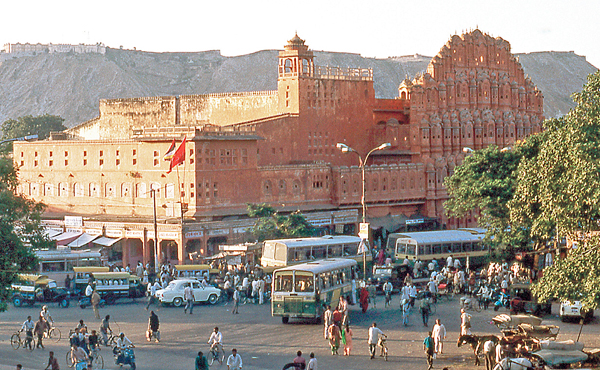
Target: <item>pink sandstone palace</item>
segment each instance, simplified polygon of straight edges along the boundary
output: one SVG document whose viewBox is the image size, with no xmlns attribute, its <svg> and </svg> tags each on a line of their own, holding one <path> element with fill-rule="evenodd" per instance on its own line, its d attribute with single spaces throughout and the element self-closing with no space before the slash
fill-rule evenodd
<svg viewBox="0 0 600 370">
<path fill-rule="evenodd" d="M 358 156 L 341 152 L 335 145 L 342 142 L 364 156 L 371 149 L 388 142 L 392 147 L 372 153 L 365 167 L 367 218 L 376 229 L 390 231 L 474 226 L 475 218 L 448 219 L 442 205 L 448 196 L 442 182 L 464 158 L 463 147 L 478 149 L 493 144 L 503 148 L 541 129 L 543 114 L 543 95 L 525 74 L 506 41 L 476 30 L 450 39 L 432 60 L 425 72 L 402 82 L 396 99 L 376 99 L 372 69 L 321 67 L 315 63 L 313 52 L 296 34 L 279 53 L 278 89 L 274 91 L 101 100 L 99 116 L 43 141 L 14 143 L 14 161 L 19 170 L 20 192 L 48 205 L 45 225 L 56 228 L 74 227 L 89 234 L 116 238 L 124 264 L 153 261 L 154 246 L 153 211 L 157 209 L 159 249 L 161 257 L 181 264 L 189 260 L 189 253 L 208 255 L 218 252 L 218 244 L 243 242 L 252 239 L 247 230 L 255 221 L 246 217 L 246 203 L 267 203 L 282 213 L 301 210 L 312 224 L 326 232 L 356 234 L 360 216 L 362 188 Z M 162 159 L 174 138 L 178 145 L 186 137 L 185 162 L 168 174 L 169 162 Z M 65 225 L 65 216 L 79 216 L 80 225 Z"/>
</svg>

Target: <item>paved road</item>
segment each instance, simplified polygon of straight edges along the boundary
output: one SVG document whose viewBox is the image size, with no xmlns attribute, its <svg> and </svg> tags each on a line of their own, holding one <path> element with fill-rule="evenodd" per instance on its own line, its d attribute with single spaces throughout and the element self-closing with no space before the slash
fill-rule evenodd
<svg viewBox="0 0 600 370">
<path fill-rule="evenodd" d="M 297 350 L 303 350 L 306 359 L 312 350 L 318 359 L 320 369 L 370 370 L 391 369 L 426 369 L 422 348 L 422 342 L 428 329 L 424 327 L 416 310 L 411 314 L 409 327 L 402 327 L 398 299 L 395 295 L 391 307 L 383 308 L 383 298 L 379 296 L 376 309 L 369 309 L 368 314 L 362 314 L 357 306 L 351 306 L 350 318 L 354 333 L 354 350 L 351 357 L 331 356 L 327 342 L 323 338 L 323 326 L 308 322 L 291 320 L 289 325 L 283 325 L 280 319 L 271 317 L 269 305 L 241 305 L 239 315 L 232 315 L 229 310 L 230 306 L 221 304 L 196 306 L 193 315 L 184 315 L 183 310 L 164 306 L 157 312 L 161 320 L 162 343 L 147 343 L 145 337 L 148 314 L 141 300 L 136 303 L 125 302 L 101 309 L 101 315 L 110 314 L 115 321 L 112 325 L 116 331 L 123 331 L 136 345 L 135 353 L 139 369 L 193 369 L 194 355 L 200 350 L 208 352 L 207 340 L 213 326 L 219 326 L 224 336 L 225 347 L 228 353 L 234 346 L 242 356 L 245 370 L 271 370 L 280 369 L 294 357 Z M 55 352 L 60 361 L 61 368 L 65 369 L 65 355 L 68 349 L 68 342 L 64 339 L 57 343 L 48 343 L 45 350 L 36 350 L 31 353 L 21 349 L 16 351 L 10 347 L 10 335 L 17 330 L 28 315 L 37 316 L 40 308 L 39 304 L 34 308 L 10 308 L 8 312 L 0 313 L 0 369 L 14 369 L 17 363 L 22 363 L 25 369 L 44 369 L 49 349 Z M 443 355 L 435 361 L 434 368 L 474 368 L 472 357 L 467 349 L 456 347 L 459 322 L 458 316 L 459 306 L 458 299 L 439 305 L 436 316 L 442 319 L 448 329 L 448 336 Z M 90 329 L 99 327 L 99 321 L 94 319 L 92 310 L 73 307 L 66 309 L 51 306 L 51 312 L 63 334 L 76 325 L 79 319 L 84 319 Z M 370 361 L 366 344 L 367 328 L 374 320 L 387 335 L 390 358 L 386 364 L 380 357 Z M 473 314 L 473 333 L 499 334 L 497 329 L 489 323 L 495 312 L 491 310 Z M 562 325 L 559 340 L 576 339 L 580 326 L 574 323 L 564 324 L 559 322 L 556 316 L 546 317 L 545 323 Z M 598 322 L 583 326 L 582 339 L 588 347 L 600 347 Z M 103 352 L 106 369 L 117 369 L 109 352 L 106 348 Z M 226 369 L 226 365 L 218 366 L 214 369 Z"/>
</svg>

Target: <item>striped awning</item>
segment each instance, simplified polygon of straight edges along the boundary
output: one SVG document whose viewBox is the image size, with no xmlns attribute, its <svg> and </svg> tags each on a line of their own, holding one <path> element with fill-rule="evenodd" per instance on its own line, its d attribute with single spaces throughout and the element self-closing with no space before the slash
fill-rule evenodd
<svg viewBox="0 0 600 370">
<path fill-rule="evenodd" d="M 98 237 L 97 235 L 92 235 L 85 233 L 84 233 L 75 240 L 68 244 L 69 247 L 74 248 L 79 248 L 83 246 L 85 246 Z"/>
<path fill-rule="evenodd" d="M 110 247 L 111 246 L 123 238 L 112 238 L 106 237 L 102 236 L 104 237 L 100 237 L 97 239 L 93 240 L 93 244 L 96 244 L 101 245 L 106 247 Z"/>
</svg>

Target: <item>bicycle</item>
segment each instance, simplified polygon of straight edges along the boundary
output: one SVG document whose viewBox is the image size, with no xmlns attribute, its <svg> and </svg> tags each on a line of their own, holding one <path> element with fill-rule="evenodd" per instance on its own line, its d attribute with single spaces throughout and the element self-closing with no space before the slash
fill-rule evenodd
<svg viewBox="0 0 600 370">
<path fill-rule="evenodd" d="M 391 292 L 384 292 L 385 296 L 385 307 L 387 307 L 391 305 Z"/>
<path fill-rule="evenodd" d="M 61 333 L 60 329 L 54 326 L 52 326 L 44 333 L 44 337 L 55 342 L 59 342 L 61 339 Z"/>
<path fill-rule="evenodd" d="M 225 355 L 224 354 L 224 349 L 220 350 L 218 345 L 212 345 L 210 351 L 210 357 L 209 364 L 211 367 L 216 360 L 219 364 L 222 364 L 224 360 Z"/>
<path fill-rule="evenodd" d="M 11 337 L 11 345 L 14 350 L 16 350 L 22 347 L 30 351 L 34 350 L 36 346 L 36 341 L 34 336 L 29 337 L 25 336 L 25 338 L 21 338 L 21 335 L 22 331 L 16 331 Z"/>
<path fill-rule="evenodd" d="M 101 351 L 100 347 L 95 347 L 91 350 L 90 355 L 93 370 L 94 369 L 103 369 L 104 367 L 104 361 L 102 356 L 99 352 Z"/>
<path fill-rule="evenodd" d="M 388 361 L 388 349 L 386 344 L 387 338 L 387 337 L 388 336 L 384 335 L 380 337 L 379 337 L 377 346 L 380 347 L 380 357 L 384 357 L 385 361 Z"/>
</svg>

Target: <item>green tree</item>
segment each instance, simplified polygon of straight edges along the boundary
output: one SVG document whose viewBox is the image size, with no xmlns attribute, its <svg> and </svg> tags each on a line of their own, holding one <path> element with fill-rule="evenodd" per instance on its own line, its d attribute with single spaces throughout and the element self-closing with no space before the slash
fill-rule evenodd
<svg viewBox="0 0 600 370">
<path fill-rule="evenodd" d="M 293 212 L 288 216 L 278 214 L 275 209 L 265 204 L 247 204 L 248 216 L 258 219 L 251 231 L 258 241 L 263 241 L 269 239 L 304 237 L 312 236 L 314 232 L 314 228 L 306 220 L 300 211 Z"/>
<path fill-rule="evenodd" d="M 512 225 L 508 205 L 509 201 L 513 198 L 517 180 L 517 171 L 521 158 L 535 156 L 539 143 L 543 137 L 543 133 L 531 137 L 526 141 L 517 143 L 514 147 L 501 150 L 496 146 L 492 145 L 477 151 L 466 157 L 462 164 L 456 167 L 454 173 L 445 179 L 445 186 L 451 198 L 444 204 L 447 214 L 452 217 L 463 217 L 474 210 L 480 226 L 486 229 L 486 242 L 492 246 L 493 258 L 500 260 L 509 260 L 513 258 L 515 252 L 527 250 L 530 246 L 529 228 L 524 225 Z"/>
<path fill-rule="evenodd" d="M 544 269 L 542 278 L 533 291 L 542 298 L 581 299 L 596 308 L 598 302 L 600 279 L 596 270 L 600 263 L 598 252 L 600 238 L 588 236 L 597 234 L 600 228 L 600 149 L 597 144 L 600 140 L 600 71 L 588 76 L 588 81 L 581 92 L 572 95 L 577 106 L 562 118 L 545 121 L 545 132 L 546 138 L 542 143 L 536 156 L 522 161 L 519 166 L 515 195 L 509 204 L 511 219 L 515 222 L 528 222 L 531 226 L 531 235 L 542 240 L 559 240 L 565 237 L 574 240 L 582 239 L 578 249 L 570 251 L 565 259 L 558 261 L 551 267 Z"/>
<path fill-rule="evenodd" d="M 48 138 L 51 132 L 63 131 L 68 128 L 63 125 L 64 119 L 59 116 L 46 114 L 38 116 L 33 116 L 29 115 L 20 117 L 16 119 L 9 119 L 3 122 L 0 128 L 2 134 L 0 140 L 5 140 L 23 137 L 29 135 L 37 134 L 39 139 L 42 140 Z M 10 149 L 13 146 L 8 145 Z"/>
<path fill-rule="evenodd" d="M 49 247 L 50 243 L 40 226 L 40 221 L 44 206 L 17 194 L 16 190 L 18 182 L 17 175 L 11 159 L 6 157 L 0 157 L 0 311 L 6 310 L 7 306 L 6 302 L 10 297 L 10 285 L 17 280 L 17 273 L 34 271 L 37 265 L 35 256 L 27 244 L 38 248 Z"/>
</svg>

